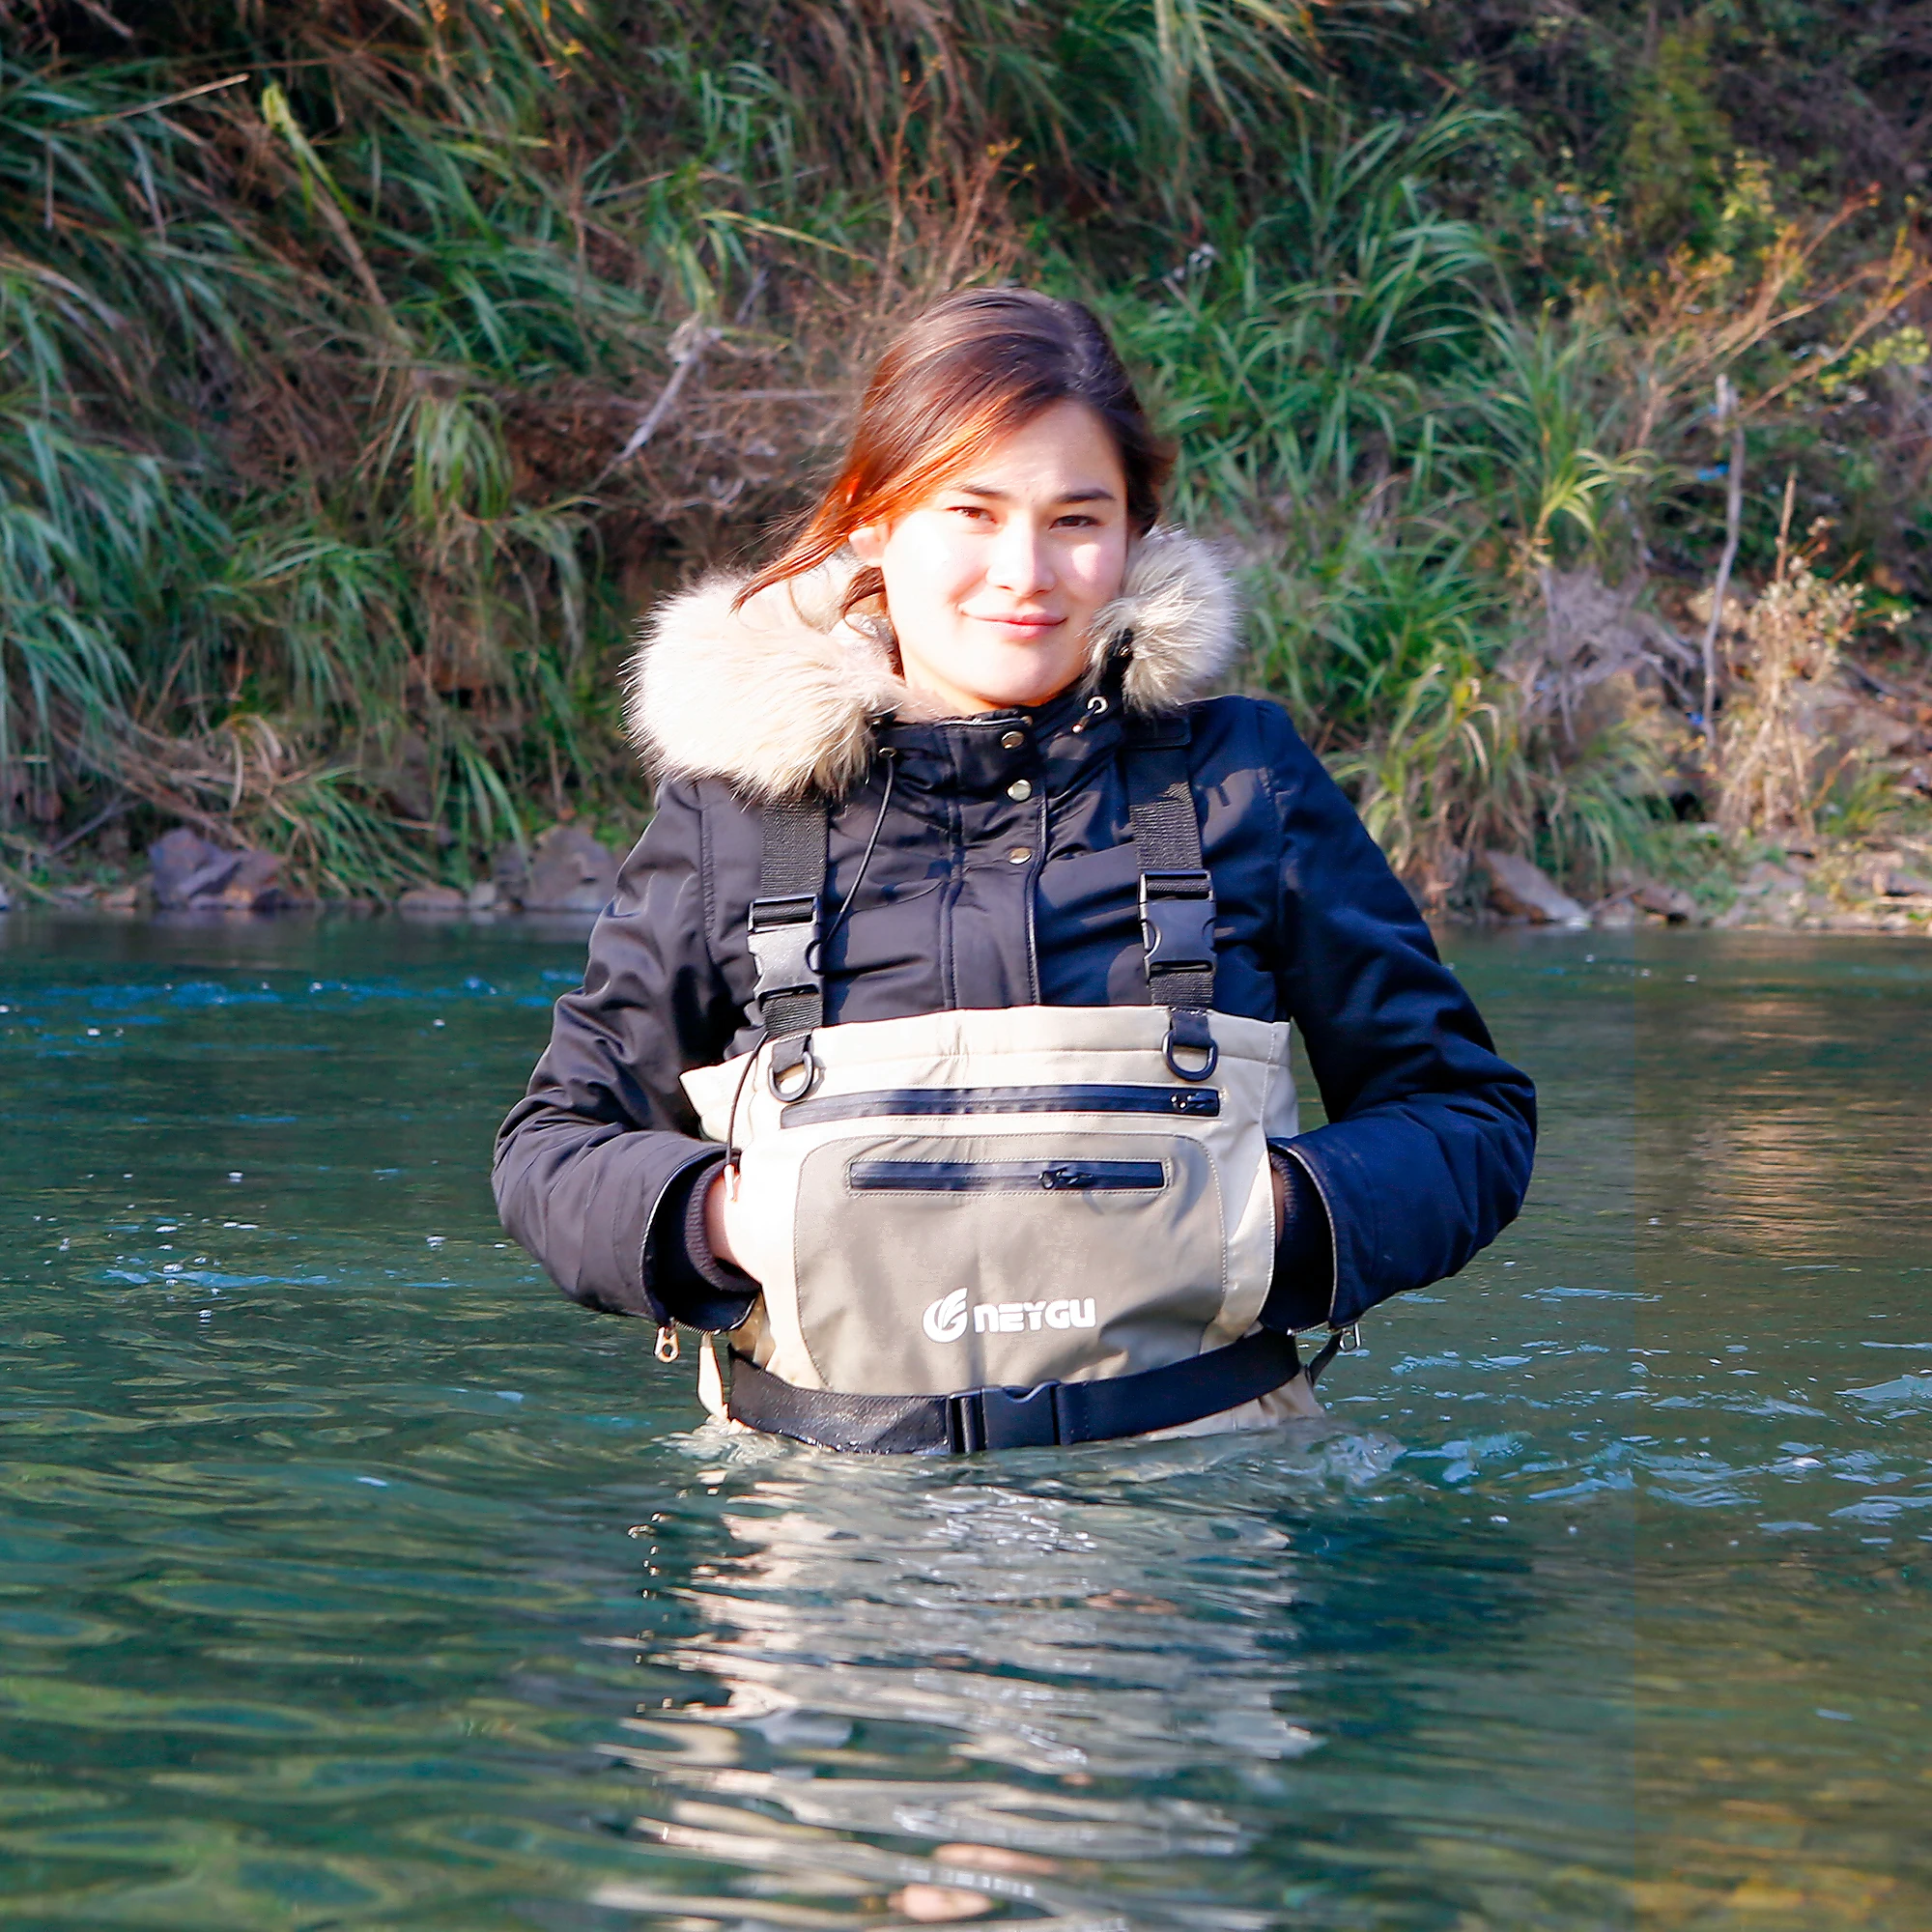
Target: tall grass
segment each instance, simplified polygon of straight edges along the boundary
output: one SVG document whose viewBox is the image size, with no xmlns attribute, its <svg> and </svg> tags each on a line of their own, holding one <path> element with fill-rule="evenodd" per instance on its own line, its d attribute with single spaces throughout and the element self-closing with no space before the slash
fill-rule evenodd
<svg viewBox="0 0 1932 1932">
<path fill-rule="evenodd" d="M 416 877 L 470 877 L 492 847 L 564 810 L 628 830 L 645 803 L 619 733 L 615 667 L 639 602 L 789 513 L 835 434 L 857 357 L 914 304 L 963 279 L 1019 275 L 1083 294 L 1108 313 L 1184 448 L 1174 507 L 1243 556 L 1256 612 L 1247 681 L 1285 697 L 1411 875 L 1447 894 L 1469 848 L 1502 836 L 1588 866 L 1630 848 L 1651 781 L 1629 744 L 1552 732 L 1522 659 L 1552 569 L 1640 570 L 1697 525 L 1697 388 L 1713 356 L 1767 355 L 1764 393 L 1792 373 L 1777 316 L 1812 262 L 1785 230 L 1647 282 L 1605 241 L 1576 299 L 1542 308 L 1479 215 L 1482 188 L 1520 151 L 1504 120 L 1467 107 L 1394 118 L 1351 107 L 1333 80 L 1335 48 L 1388 28 L 1379 14 L 1262 0 L 965 0 L 919 9 L 770 0 L 321 0 L 301 10 L 191 0 L 122 33 L 106 11 L 0 4 L 0 804 L 13 852 L 30 857 L 120 797 L 152 831 L 172 817 L 277 848 L 321 890 L 391 892 Z"/>
</svg>

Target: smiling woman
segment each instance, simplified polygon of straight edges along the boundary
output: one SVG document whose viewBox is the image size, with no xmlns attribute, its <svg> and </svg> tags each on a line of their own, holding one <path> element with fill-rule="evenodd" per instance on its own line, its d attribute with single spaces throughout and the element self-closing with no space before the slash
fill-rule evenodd
<svg viewBox="0 0 1932 1932">
<path fill-rule="evenodd" d="M 499 1139 L 495 1181 L 505 1223 L 578 1300 L 657 1321 L 661 1358 L 676 1358 L 678 1322 L 706 1331 L 699 1390 L 720 1419 L 843 1449 L 932 1453 L 1247 1428 L 1318 1412 L 1311 1386 L 1340 1334 L 1376 1301 L 1456 1271 L 1517 1212 L 1528 1176 L 1535 1109 L 1352 810 L 1275 705 L 1208 695 L 1237 642 L 1227 576 L 1207 547 L 1156 522 L 1167 463 L 1111 344 L 1081 306 L 1012 289 L 955 295 L 911 325 L 873 373 L 845 463 L 798 538 L 756 578 L 704 584 L 657 612 L 634 676 L 632 727 L 662 772 L 657 814 L 594 933 L 583 988 L 558 1002 L 551 1046 Z M 1300 1133 L 1288 1052 L 1291 1022 L 1301 1026 L 1329 1123 Z M 1304 1370 L 1294 1331 L 1326 1325 L 1331 1341 Z"/>
<path fill-rule="evenodd" d="M 995 444 L 964 478 L 892 523 L 865 524 L 851 534 L 852 553 L 879 570 L 906 681 L 962 714 L 1046 703 L 1085 670 L 1092 620 L 1119 592 L 1125 571 L 1129 533 L 1122 465 L 1111 438 L 1091 408 L 1071 400 L 1058 403 Z"/>
<path fill-rule="evenodd" d="M 844 547 L 862 563 L 843 595 L 844 614 L 870 607 L 888 610 L 905 681 L 961 714 L 1043 702 L 1065 690 L 1085 668 L 1094 616 L 1121 591 L 1130 541 L 1152 527 L 1172 456 L 1152 434 L 1126 371 L 1089 310 L 1021 290 L 967 291 L 929 309 L 885 352 L 868 384 L 849 455 L 796 542 L 740 591 L 737 604 L 823 564 Z"/>
</svg>

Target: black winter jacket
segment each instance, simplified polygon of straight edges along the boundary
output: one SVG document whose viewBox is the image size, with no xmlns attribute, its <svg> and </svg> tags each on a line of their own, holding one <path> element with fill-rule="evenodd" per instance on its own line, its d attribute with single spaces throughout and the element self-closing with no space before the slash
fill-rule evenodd
<svg viewBox="0 0 1932 1932">
<path fill-rule="evenodd" d="M 622 868 L 614 900 L 593 928 L 583 986 L 557 1001 L 551 1043 L 498 1139 L 494 1179 L 503 1223 L 569 1294 L 592 1307 L 717 1328 L 741 1320 L 755 1289 L 704 1252 L 696 1188 L 722 1157 L 698 1131 L 677 1076 L 753 1044 L 747 917 L 758 875 L 761 825 L 755 799 L 815 781 L 841 798 L 831 824 L 828 904 L 846 908 L 823 956 L 829 1024 L 1009 1005 L 1146 1004 L 1148 996 L 1122 753 L 1122 707 L 1182 712 L 1188 763 L 1217 904 L 1216 1009 L 1298 1025 L 1329 1121 L 1284 1146 L 1297 1178 L 1268 1323 L 1349 1322 L 1385 1297 L 1456 1272 L 1516 1215 L 1529 1179 L 1536 1116 L 1530 1081 L 1496 1056 L 1484 1024 L 1350 805 L 1276 705 L 1236 696 L 1188 702 L 1232 648 L 1232 607 L 1212 557 L 1178 534 L 1143 541 L 1123 602 L 1094 629 L 1104 647 L 1131 634 L 1127 669 L 1030 712 L 920 722 L 879 641 L 832 620 L 837 584 L 768 593 L 733 616 L 727 584 L 712 584 L 669 606 L 639 662 L 632 724 L 666 769 L 652 824 Z M 877 831 L 875 852 L 848 907 L 863 850 Z"/>
</svg>

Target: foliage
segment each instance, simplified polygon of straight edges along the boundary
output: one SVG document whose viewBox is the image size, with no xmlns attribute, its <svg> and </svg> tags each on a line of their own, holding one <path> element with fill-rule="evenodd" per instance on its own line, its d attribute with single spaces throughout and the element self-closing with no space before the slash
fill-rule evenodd
<svg viewBox="0 0 1932 1932">
<path fill-rule="evenodd" d="M 914 9 L 858 0 L 311 0 L 297 9 L 198 0 L 123 19 L 104 2 L 0 2 L 0 830 L 31 861 L 122 800 L 148 833 L 173 819 L 277 848 L 320 891 L 392 893 L 416 878 L 470 878 L 493 847 L 563 811 L 635 824 L 643 801 L 619 727 L 618 669 L 639 607 L 794 511 L 837 432 L 856 362 L 910 307 L 959 281 L 1018 276 L 1082 295 L 1107 313 L 1183 448 L 1174 508 L 1240 556 L 1255 611 L 1247 682 L 1286 700 L 1411 879 L 1444 902 L 1472 848 L 1507 838 L 1587 879 L 1639 851 L 1683 761 L 1668 721 L 1691 707 L 1672 639 L 1686 587 L 1709 577 L 1724 512 L 1711 385 L 1733 384 L 1748 437 L 1740 572 L 1776 584 L 1776 487 L 1788 471 L 1893 607 L 1908 647 L 1932 591 L 1932 397 L 1925 355 L 1925 253 L 1909 182 L 1848 149 L 1798 156 L 1746 74 L 1779 61 L 1806 113 L 1829 119 L 1805 24 L 1838 33 L 1862 128 L 1910 113 L 1913 43 L 1820 0 L 1669 18 L 1602 0 L 1556 17 L 1519 0 L 1398 13 L 1359 0 L 1313 11 L 1285 0 L 964 0 Z M 1618 600 L 1621 654 L 1582 648 L 1565 625 L 1590 584 Z"/>
<path fill-rule="evenodd" d="M 1719 729 L 1718 823 L 1728 833 L 1790 826 L 1807 835 L 1816 829 L 1817 810 L 1841 771 L 1820 771 L 1829 754 L 1806 701 L 1827 683 L 1856 625 L 1860 600 L 1856 589 L 1817 578 L 1804 556 L 1792 556 L 1744 614 L 1731 653 L 1740 690 Z M 1850 790 L 1866 815 L 1872 800 L 1856 781 Z"/>
</svg>

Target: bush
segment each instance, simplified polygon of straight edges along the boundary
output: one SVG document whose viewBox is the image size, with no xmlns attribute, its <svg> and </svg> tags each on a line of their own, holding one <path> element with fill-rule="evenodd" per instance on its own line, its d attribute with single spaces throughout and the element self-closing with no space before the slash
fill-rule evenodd
<svg viewBox="0 0 1932 1932">
<path fill-rule="evenodd" d="M 1668 721 L 1697 708 L 1683 664 L 1683 585 L 1707 578 L 1725 530 L 1708 398 L 1719 374 L 1738 389 L 1751 477 L 1791 467 L 1860 545 L 1914 640 L 1930 551 L 1921 244 L 1830 175 L 1799 182 L 1772 168 L 1721 25 L 1676 29 L 1612 87 L 1620 14 L 1588 13 L 1594 93 L 1564 97 L 1515 39 L 1461 60 L 1465 104 L 1442 107 L 1435 73 L 1460 17 L 1291 9 L 1267 0 L 969 0 L 920 10 L 748 0 L 320 0 L 285 10 L 197 0 L 118 27 L 103 7 L 0 4 L 0 836 L 30 864 L 114 803 L 282 850 L 298 879 L 340 893 L 470 876 L 491 847 L 569 808 L 630 828 L 647 807 L 620 729 L 617 672 L 639 607 L 794 511 L 836 437 L 856 361 L 909 309 L 958 281 L 1014 276 L 1083 294 L 1109 316 L 1184 449 L 1174 510 L 1238 553 L 1256 611 L 1246 683 L 1285 700 L 1418 887 L 1446 903 L 1470 849 L 1510 839 L 1585 876 L 1636 850 L 1679 748 Z M 1602 587 L 1634 647 L 1558 646 L 1567 584 Z M 1744 493 L 1740 574 L 1771 574 L 1776 504 Z M 1587 721 L 1562 694 L 1583 677 L 1598 694 Z"/>
</svg>

